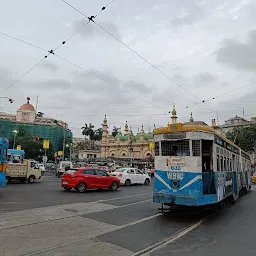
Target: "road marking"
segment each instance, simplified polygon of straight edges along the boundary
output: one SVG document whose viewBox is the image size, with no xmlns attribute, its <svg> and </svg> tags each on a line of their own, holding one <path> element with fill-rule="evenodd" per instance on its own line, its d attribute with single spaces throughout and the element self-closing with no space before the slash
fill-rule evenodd
<svg viewBox="0 0 256 256">
<path fill-rule="evenodd" d="M 170 237 L 159 242 L 142 250 L 133 254 L 132 256 L 146 256 L 150 254 L 148 253 L 152 253 L 152 252 L 162 248 L 175 241 L 186 235 L 188 233 L 195 229 L 203 223 L 208 217 L 206 217 L 202 219 L 188 227 L 181 230 L 176 233 Z"/>
<path fill-rule="evenodd" d="M 97 201 L 95 202 L 104 202 L 116 200 L 126 198 L 134 197 L 150 194 L 152 194 L 152 192 L 148 192 L 146 193 L 138 194 L 121 197 L 118 197 L 110 199 L 106 199 Z"/>
<path fill-rule="evenodd" d="M 88 239 L 87 237 L 85 238 L 78 239 L 67 243 L 64 243 L 57 246 L 55 246 L 41 250 L 29 254 L 25 254 L 22 256 L 31 256 L 36 255 L 47 252 L 63 247 L 67 246 L 84 241 Z M 138 224 L 157 217 L 163 214 L 159 213 L 158 213 L 151 216 L 144 218 L 141 219 L 121 226 L 118 226 L 110 231 L 111 232 L 118 230 L 134 225 Z M 98 236 L 101 235 L 108 233 L 109 232 L 101 232 L 103 233 L 98 235 Z"/>
<path fill-rule="evenodd" d="M 56 217 L 51 219 L 39 221 L 27 223 L 19 224 L 7 227 L 0 227 L 0 230 L 4 230 L 11 229 L 19 227 L 29 226 L 31 225 L 45 223 L 58 220 L 68 219 L 77 217 L 88 214 L 89 213 L 84 213 L 82 210 L 80 213 L 75 213 L 68 216 L 62 217 Z M 126 207 L 137 204 L 142 203 L 148 202 L 152 200 L 153 199 L 145 199 L 147 200 L 138 201 L 123 205 L 117 206 L 110 206 L 113 208 L 109 209 L 104 209 L 96 212 L 102 212 L 110 210 L 113 210 Z M 63 210 L 69 211 L 68 207 L 65 207 L 65 205 L 63 205 Z M 89 202 L 91 203 L 83 203 L 86 204 L 90 205 L 93 203 Z M 4 219 L 5 218 L 2 218 L 2 222 L 5 222 Z M 92 212 L 94 211 L 90 212 L 90 213 L 94 213 Z M 29 213 L 26 214 L 29 215 Z M 33 210 L 35 210 L 34 208 Z M 1 225 L 1 221 L 0 223 Z"/>
</svg>

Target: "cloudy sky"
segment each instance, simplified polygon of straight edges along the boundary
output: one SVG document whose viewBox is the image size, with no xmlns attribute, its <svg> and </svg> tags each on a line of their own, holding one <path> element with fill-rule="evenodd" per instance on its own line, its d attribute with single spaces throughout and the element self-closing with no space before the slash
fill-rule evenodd
<svg viewBox="0 0 256 256">
<path fill-rule="evenodd" d="M 172 104 L 175 103 L 180 121 L 188 121 L 191 111 L 196 120 L 203 120 L 209 123 L 212 118 L 218 118 L 220 124 L 232 116 L 245 114 L 246 119 L 256 114 L 255 104 L 256 86 L 256 0 L 199 0 L 115 0 L 95 19 L 97 23 L 149 61 L 166 75 L 163 75 L 91 22 L 55 52 L 57 56 L 50 56 L 17 83 L 15 82 L 45 56 L 44 51 L 22 43 L 0 34 L 0 95 L 14 98 L 16 103 L 10 104 L 4 100 L 0 102 L 2 111 L 13 114 L 25 100 L 27 96 L 31 96 L 31 103 L 35 105 L 37 94 L 39 97 L 38 110 L 49 116 L 67 121 L 75 136 L 81 136 L 80 127 L 85 123 L 91 122 L 99 127 L 106 112 L 110 128 L 114 125 L 123 126 L 126 119 L 135 131 L 143 124 L 146 130 L 155 123 L 158 127 L 167 124 Z M 83 16 L 66 5 L 60 0 L 0 0 L 0 31 L 48 50 L 54 49 L 83 26 L 87 21 Z M 88 16 L 97 14 L 110 0 L 66 0 Z M 205 103 L 199 104 L 203 100 L 210 100 Z M 59 56 L 69 61 L 63 61 Z"/>
</svg>

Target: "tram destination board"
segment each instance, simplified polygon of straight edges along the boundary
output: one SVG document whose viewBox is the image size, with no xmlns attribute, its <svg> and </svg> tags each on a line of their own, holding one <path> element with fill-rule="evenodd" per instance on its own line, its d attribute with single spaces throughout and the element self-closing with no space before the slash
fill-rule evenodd
<svg viewBox="0 0 256 256">
<path fill-rule="evenodd" d="M 178 139 L 178 140 L 181 139 L 185 139 L 186 137 L 186 133 L 174 133 L 170 134 L 163 134 L 163 139 L 167 140 Z"/>
</svg>

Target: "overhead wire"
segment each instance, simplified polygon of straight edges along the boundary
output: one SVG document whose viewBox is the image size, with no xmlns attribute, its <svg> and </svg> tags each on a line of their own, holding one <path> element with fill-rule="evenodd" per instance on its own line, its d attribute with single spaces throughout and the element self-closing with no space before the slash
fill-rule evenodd
<svg viewBox="0 0 256 256">
<path fill-rule="evenodd" d="M 95 21 L 93 16 L 89 17 L 81 11 L 69 3 L 64 0 L 60 0 L 63 2 L 71 8 L 74 9 L 74 10 L 90 20 L 101 29 L 121 44 L 131 51 L 141 59 L 144 61 L 172 82 L 191 95 L 201 102 L 203 102 L 204 104 L 205 101 L 201 99 L 197 96 L 188 90 L 180 84 L 174 80 L 160 69 L 153 64 L 144 57 L 138 53 L 133 49 L 122 41 L 117 37 L 103 27 L 97 23 Z M 218 111 L 215 111 L 216 114 L 220 119 L 225 120 L 216 112 Z M 206 105 L 207 107 L 213 110 L 212 107 L 207 104 Z"/>
<path fill-rule="evenodd" d="M 45 57 L 39 61 L 35 64 L 27 71 L 12 84 L 3 90 L 4 91 L 5 91 L 12 87 L 16 85 L 26 76 L 39 65 L 51 54 L 53 54 L 54 55 L 56 50 L 58 49 L 78 33 L 86 26 L 90 23 L 91 20 L 89 19 L 87 23 L 84 24 L 76 31 L 70 36 L 59 44 L 59 45 L 52 50 L 47 50 L 43 48 L 31 43 L 18 38 L 10 35 L 6 33 L 0 31 L 0 34 L 18 41 L 36 48 L 45 52 L 47 52 L 47 55 L 43 56 Z M 102 7 L 101 11 L 98 12 L 96 16 L 97 16 L 109 6 L 114 0 L 111 0 L 106 6 Z M 90 17 L 94 17 L 95 19 L 95 15 Z M 66 3 L 67 5 L 67 2 Z"/>
</svg>

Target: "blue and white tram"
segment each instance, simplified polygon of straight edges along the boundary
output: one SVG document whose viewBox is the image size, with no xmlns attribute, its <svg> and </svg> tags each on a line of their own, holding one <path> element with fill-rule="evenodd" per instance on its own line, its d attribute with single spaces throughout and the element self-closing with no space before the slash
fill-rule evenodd
<svg viewBox="0 0 256 256">
<path fill-rule="evenodd" d="M 154 133 L 155 149 L 155 176 L 153 201 L 165 205 L 202 206 L 216 204 L 230 197 L 234 200 L 237 200 L 241 194 L 246 193 L 251 187 L 250 171 L 251 167 L 250 157 L 237 146 L 223 136 L 215 129 L 202 122 L 189 122 L 184 124 L 178 123 L 170 124 L 166 127 L 155 129 Z"/>
</svg>

